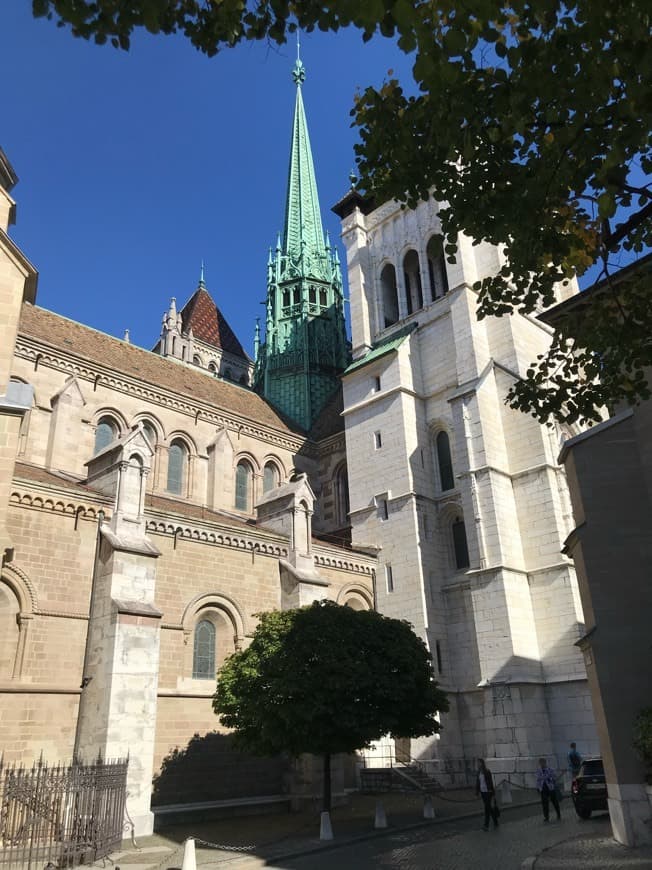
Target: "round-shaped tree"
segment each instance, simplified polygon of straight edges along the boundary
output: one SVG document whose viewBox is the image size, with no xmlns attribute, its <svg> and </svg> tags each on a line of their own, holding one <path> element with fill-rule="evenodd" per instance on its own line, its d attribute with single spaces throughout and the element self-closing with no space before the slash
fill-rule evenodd
<svg viewBox="0 0 652 870">
<path fill-rule="evenodd" d="M 248 649 L 232 655 L 220 669 L 213 706 L 222 724 L 234 730 L 236 741 L 242 748 L 264 756 L 286 751 L 295 756 L 308 752 L 324 758 L 324 810 L 330 810 L 330 758 L 335 753 L 350 753 L 389 733 L 396 738 L 430 735 L 440 730 L 437 713 L 448 710 L 448 700 L 434 679 L 429 651 L 407 622 L 386 617 L 374 611 L 359 611 L 324 600 L 303 608 L 263 613 Z"/>
</svg>

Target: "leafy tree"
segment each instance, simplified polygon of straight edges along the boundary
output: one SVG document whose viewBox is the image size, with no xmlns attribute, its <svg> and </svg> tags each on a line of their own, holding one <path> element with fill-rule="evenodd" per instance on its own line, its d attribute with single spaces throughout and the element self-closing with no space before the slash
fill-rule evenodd
<svg viewBox="0 0 652 870">
<path fill-rule="evenodd" d="M 615 257 L 623 250 L 639 253 L 652 244 L 652 197 L 650 193 L 652 94 L 651 10 L 649 0 L 434 0 L 323 0 L 249 0 L 33 0 L 34 12 L 71 26 L 74 34 L 127 48 L 134 29 L 143 27 L 153 33 L 182 31 L 198 49 L 210 55 L 244 40 L 267 38 L 281 44 L 295 28 L 333 30 L 354 25 L 365 41 L 380 33 L 414 58 L 411 92 L 391 76 L 379 89 L 369 88 L 357 95 L 353 112 L 362 139 L 357 148 L 362 188 L 380 200 L 392 197 L 409 204 L 433 194 L 439 203 L 447 253 L 452 258 L 458 232 L 505 247 L 507 263 L 498 274 L 478 282 L 478 316 L 535 311 L 552 302 L 555 284 L 600 263 L 602 277 L 609 277 Z M 598 384 L 596 360 L 613 309 L 604 304 L 587 311 L 581 340 L 558 342 L 550 355 L 539 359 L 511 391 L 510 402 L 544 421 L 553 413 L 572 421 L 599 420 L 599 406 L 622 398 L 632 403 L 650 395 L 643 370 L 652 363 L 652 317 L 647 284 L 629 300 L 612 290 L 621 328 L 615 340 L 628 364 Z"/>
<path fill-rule="evenodd" d="M 263 613 L 248 648 L 229 657 L 219 671 L 213 706 L 222 724 L 235 730 L 235 740 L 242 748 L 264 756 L 286 751 L 295 756 L 306 753 L 324 756 L 324 810 L 331 809 L 330 762 L 332 754 L 352 752 L 389 733 L 398 738 L 434 734 L 440 729 L 435 713 L 448 710 L 447 698 L 434 681 L 429 652 L 407 622 L 388 618 L 374 611 L 358 611 L 330 602 L 317 602 L 308 607 Z"/>
</svg>

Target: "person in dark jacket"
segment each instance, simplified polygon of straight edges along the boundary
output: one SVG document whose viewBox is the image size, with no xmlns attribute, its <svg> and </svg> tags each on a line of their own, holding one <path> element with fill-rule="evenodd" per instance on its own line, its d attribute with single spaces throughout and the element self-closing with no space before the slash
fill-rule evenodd
<svg viewBox="0 0 652 870">
<path fill-rule="evenodd" d="M 476 794 L 482 798 L 484 806 L 484 822 L 483 831 L 489 830 L 489 819 L 493 819 L 494 828 L 498 828 L 498 812 L 495 806 L 495 792 L 492 774 L 485 764 L 484 759 L 479 758 L 476 779 Z"/>
</svg>

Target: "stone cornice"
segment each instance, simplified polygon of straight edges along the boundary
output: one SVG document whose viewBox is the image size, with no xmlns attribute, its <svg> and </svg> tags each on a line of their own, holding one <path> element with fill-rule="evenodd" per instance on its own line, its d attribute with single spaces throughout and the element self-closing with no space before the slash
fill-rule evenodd
<svg viewBox="0 0 652 870">
<path fill-rule="evenodd" d="M 63 486 L 59 487 L 40 482 L 32 481 L 23 483 L 14 481 L 9 500 L 10 505 L 32 509 L 50 511 L 63 515 L 75 517 L 87 520 L 96 520 L 100 511 L 104 511 L 105 519 L 109 518 L 113 504 L 112 500 L 99 495 L 89 493 L 88 496 L 70 491 Z"/>
<path fill-rule="evenodd" d="M 146 401 L 185 415 L 195 420 L 199 418 L 203 421 L 240 434 L 244 434 L 262 441 L 294 452 L 302 449 L 306 439 L 299 435 L 293 436 L 251 420 L 234 412 L 219 410 L 204 402 L 194 402 L 177 393 L 147 384 L 136 378 L 89 361 L 72 353 L 68 353 L 25 335 L 19 335 L 16 342 L 16 355 L 31 362 L 39 358 L 39 365 L 46 365 L 58 371 L 94 384 L 99 382 L 118 392 L 139 397 Z"/>
<path fill-rule="evenodd" d="M 336 569 L 365 575 L 371 577 L 375 571 L 376 563 L 375 559 L 364 560 L 364 557 L 356 553 L 343 553 L 330 551 L 324 547 L 317 546 L 313 544 L 313 552 L 315 565 L 319 567 Z"/>
</svg>

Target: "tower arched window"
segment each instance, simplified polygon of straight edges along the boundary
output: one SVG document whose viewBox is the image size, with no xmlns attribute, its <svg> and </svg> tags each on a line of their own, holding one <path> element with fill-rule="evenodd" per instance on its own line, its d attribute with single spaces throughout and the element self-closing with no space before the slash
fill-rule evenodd
<svg viewBox="0 0 652 870">
<path fill-rule="evenodd" d="M 433 236 L 429 241 L 427 247 L 427 252 L 428 270 L 432 296 L 433 299 L 443 296 L 448 292 L 449 288 L 446 267 L 446 261 L 442 245 L 444 240 L 439 236 Z"/>
<path fill-rule="evenodd" d="M 335 475 L 334 482 L 334 499 L 335 515 L 337 524 L 340 528 L 349 525 L 349 519 L 348 515 L 350 510 L 348 480 L 346 463 L 340 466 Z"/>
<path fill-rule="evenodd" d="M 202 365 L 202 361 L 201 358 L 197 355 L 195 353 L 192 360 L 193 364 L 199 367 L 203 366 Z"/>
<path fill-rule="evenodd" d="M 414 250 L 409 250 L 404 258 L 403 265 L 405 285 L 406 303 L 408 314 L 423 307 L 423 295 L 418 253 Z"/>
<path fill-rule="evenodd" d="M 440 481 L 442 492 L 455 488 L 455 481 L 451 456 L 449 436 L 444 430 L 438 433 L 436 440 L 436 449 Z"/>
<path fill-rule="evenodd" d="M 251 511 L 253 475 L 253 470 L 249 462 L 242 460 L 236 465 L 235 486 L 235 505 L 236 509 L 247 512 Z"/>
<path fill-rule="evenodd" d="M 195 626 L 193 645 L 193 670 L 192 675 L 194 679 L 215 679 L 216 671 L 215 665 L 216 631 L 214 624 L 208 620 L 202 620 Z"/>
<path fill-rule="evenodd" d="M 263 492 L 266 493 L 279 486 L 280 478 L 278 469 L 274 463 L 270 462 L 265 464 L 263 475 Z"/>
<path fill-rule="evenodd" d="M 382 270 L 380 279 L 382 299 L 384 323 L 385 328 L 397 322 L 399 318 L 398 293 L 397 289 L 396 272 L 393 264 L 386 264 Z"/>
<path fill-rule="evenodd" d="M 182 441 L 177 439 L 173 441 L 169 448 L 168 457 L 167 489 L 169 493 L 178 494 L 182 494 L 185 481 L 188 450 L 186 446 Z"/>
<path fill-rule="evenodd" d="M 458 571 L 469 567 L 470 562 L 469 557 L 467 540 L 464 521 L 461 517 L 457 517 L 453 522 L 451 526 L 452 542 L 453 546 L 455 566 Z"/>
<path fill-rule="evenodd" d="M 117 436 L 119 429 L 114 419 L 110 417 L 102 417 L 98 423 L 95 433 L 94 454 L 97 454 L 109 445 Z"/>
</svg>

